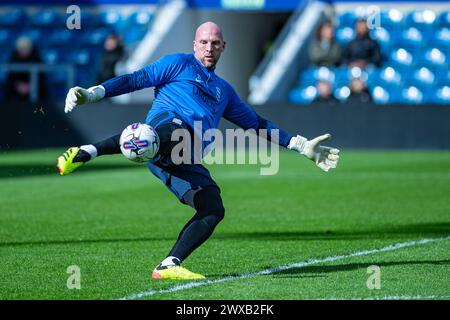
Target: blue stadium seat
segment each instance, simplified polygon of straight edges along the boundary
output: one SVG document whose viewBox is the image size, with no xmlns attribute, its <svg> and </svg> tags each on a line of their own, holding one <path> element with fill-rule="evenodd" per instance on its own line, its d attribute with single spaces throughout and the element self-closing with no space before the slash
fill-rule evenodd
<svg viewBox="0 0 450 320">
<path fill-rule="evenodd" d="M 437 85 L 442 86 L 450 86 L 450 70 L 448 69 L 438 69 L 436 73 L 437 83 Z"/>
<path fill-rule="evenodd" d="M 41 57 L 44 62 L 45 63 L 51 65 L 65 62 L 67 59 L 68 53 L 70 49 L 66 48 L 47 48 L 42 50 L 41 51 Z"/>
<path fill-rule="evenodd" d="M 13 30 L 3 29 L 0 29 L 0 46 L 2 49 L 1 51 L 5 50 L 4 49 L 10 47 L 8 48 L 12 49 L 14 45 L 18 35 L 16 34 L 18 33 Z"/>
<path fill-rule="evenodd" d="M 380 27 L 381 28 L 377 28 L 370 30 L 370 36 L 380 45 L 382 54 L 386 57 L 387 57 L 392 49 L 393 45 L 392 43 L 393 41 L 392 37 L 390 33 L 387 29 Z"/>
<path fill-rule="evenodd" d="M 450 104 L 450 86 L 443 86 L 438 88 L 435 91 L 435 95 L 433 98 L 433 103 L 442 104 L 446 104 L 446 105 Z"/>
<path fill-rule="evenodd" d="M 52 9 L 42 9 L 33 14 L 30 18 L 31 23 L 34 27 L 45 28 L 49 28 L 60 27 L 65 26 L 65 18 L 60 15 L 56 10 Z"/>
<path fill-rule="evenodd" d="M 396 43 L 397 46 L 405 48 L 421 48 L 425 45 L 424 40 L 424 38 L 422 32 L 418 29 L 414 27 L 410 27 L 396 34 L 397 39 L 395 39 Z"/>
<path fill-rule="evenodd" d="M 328 81 L 329 82 L 333 84 L 335 80 L 335 75 L 332 69 L 325 67 L 310 67 L 300 75 L 300 82 L 302 86 L 315 85 L 317 81 L 322 80 Z"/>
<path fill-rule="evenodd" d="M 107 10 L 109 11 L 105 11 L 98 13 L 97 18 L 98 26 L 108 28 L 112 30 L 117 33 L 121 33 L 126 26 L 125 26 L 123 17 L 120 11 L 114 10 Z"/>
<path fill-rule="evenodd" d="M 381 86 L 375 86 L 370 90 L 373 101 L 377 104 L 379 104 L 383 105 L 388 104 L 392 102 L 391 93 L 387 90 Z"/>
<path fill-rule="evenodd" d="M 392 51 L 389 57 L 389 64 L 398 69 L 402 69 L 405 70 L 411 67 L 412 67 L 415 62 L 415 60 L 411 52 L 407 50 L 404 48 L 399 48 Z"/>
<path fill-rule="evenodd" d="M 376 83 L 381 86 L 386 87 L 397 87 L 402 85 L 402 76 L 400 72 L 396 69 L 391 66 L 387 66 L 380 69 L 373 73 L 369 82 L 374 84 Z"/>
<path fill-rule="evenodd" d="M 417 62 L 422 66 L 423 66 L 434 69 L 434 70 L 438 68 L 446 68 L 448 65 L 448 57 L 446 57 L 446 53 L 441 50 L 437 48 L 427 48 L 418 55 Z"/>
<path fill-rule="evenodd" d="M 412 27 L 414 27 L 424 32 L 429 31 L 427 32 L 432 32 L 432 31 L 435 26 L 437 22 L 436 15 L 434 11 L 427 9 L 425 10 L 419 10 L 413 11 L 408 13 L 406 17 L 406 24 Z"/>
<path fill-rule="evenodd" d="M 413 104 L 418 105 L 416 104 L 421 104 L 425 102 L 425 97 L 423 91 L 416 87 L 412 86 L 408 87 L 405 87 L 401 92 L 399 99 L 395 99 L 397 103 Z"/>
<path fill-rule="evenodd" d="M 124 37 L 124 43 L 128 45 L 134 44 L 141 40 L 144 37 L 148 30 L 153 17 L 151 13 L 147 12 L 135 12 L 128 17 L 125 22 L 126 27 Z"/>
<path fill-rule="evenodd" d="M 335 35 L 336 40 L 339 44 L 344 45 L 345 45 L 349 42 L 355 38 L 355 32 L 354 28 L 350 27 L 343 27 L 345 28 L 340 28 L 336 30 Z"/>
<path fill-rule="evenodd" d="M 351 92 L 349 87 L 347 86 L 339 86 L 341 87 L 337 87 L 333 90 L 333 94 L 336 98 L 337 99 L 342 102 L 348 99 L 350 95 Z"/>
<path fill-rule="evenodd" d="M 446 50 L 450 49 L 450 29 L 449 27 L 445 27 L 440 29 L 433 33 L 432 44 L 438 47 L 443 48 Z"/>
<path fill-rule="evenodd" d="M 88 33 L 84 33 L 81 37 L 80 41 L 80 45 L 84 47 L 99 46 L 97 47 L 103 46 L 103 44 L 108 35 L 112 32 L 110 29 L 104 28 L 98 28 Z"/>
<path fill-rule="evenodd" d="M 19 26 L 24 27 L 28 25 L 29 20 L 26 13 L 23 9 L 19 8 L 12 8 L 14 9 L 9 9 L 0 16 L 0 27 L 9 27 L 13 28 Z"/>
<path fill-rule="evenodd" d="M 341 28 L 349 27 L 353 29 L 358 18 L 358 16 L 353 12 L 345 12 L 337 17 L 338 23 L 338 27 Z"/>
<path fill-rule="evenodd" d="M 421 68 L 416 69 L 412 72 L 407 74 L 404 82 L 405 86 L 409 86 L 416 87 L 422 89 L 424 88 L 433 86 L 437 81 L 437 79 L 435 75 L 430 69 L 425 67 L 421 67 Z"/>
<path fill-rule="evenodd" d="M 58 30 L 54 30 L 49 36 L 46 42 L 46 46 L 49 47 L 70 47 L 72 43 L 73 44 L 75 39 L 75 35 L 78 34 L 76 31 L 65 29 L 60 29 Z"/>
<path fill-rule="evenodd" d="M 450 11 L 446 10 L 448 11 L 445 11 L 441 12 L 437 20 L 438 25 L 441 27 L 445 27 L 450 28 Z"/>
<path fill-rule="evenodd" d="M 317 97 L 317 89 L 313 86 L 301 86 L 303 87 L 299 87 L 292 89 L 289 93 L 289 99 L 292 103 L 299 104 L 308 104 L 315 100 Z"/>
<path fill-rule="evenodd" d="M 380 14 L 380 23 L 383 28 L 390 30 L 397 29 L 401 29 L 403 25 L 404 21 L 404 16 L 402 12 L 394 8 L 387 10 L 383 10 Z"/>
</svg>

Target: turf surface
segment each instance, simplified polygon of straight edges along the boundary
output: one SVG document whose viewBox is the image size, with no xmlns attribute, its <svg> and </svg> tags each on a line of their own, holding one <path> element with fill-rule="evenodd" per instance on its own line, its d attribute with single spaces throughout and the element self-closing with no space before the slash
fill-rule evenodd
<svg viewBox="0 0 450 320">
<path fill-rule="evenodd" d="M 60 178 L 54 166 L 55 159 L 62 149 L 0 153 L 0 299 L 116 299 L 151 290 L 157 292 L 144 299 L 332 299 L 402 297 L 432 297 L 450 299 L 450 240 L 415 245 L 397 250 L 341 259 L 277 272 L 171 292 L 158 292 L 185 283 L 177 281 L 156 281 L 150 279 L 151 270 L 167 254 L 182 227 L 193 213 L 189 207 L 184 206 L 143 166 L 135 165 L 119 156 L 102 157 L 69 176 Z M 233 275 L 242 275 L 292 263 L 380 248 L 393 244 L 429 238 L 441 238 L 450 236 L 450 153 L 430 152 L 357 152 L 344 150 L 339 168 L 326 174 L 307 161 L 293 153 L 281 153 L 279 174 L 261 177 L 259 166 L 218 165 L 209 167 L 221 188 L 227 216 L 218 227 L 212 238 L 185 261 L 184 266 L 213 280 Z M 72 265 L 79 266 L 81 273 L 81 290 L 68 290 L 66 269 Z M 381 289 L 369 290 L 366 285 L 370 264 L 381 267 Z"/>
</svg>

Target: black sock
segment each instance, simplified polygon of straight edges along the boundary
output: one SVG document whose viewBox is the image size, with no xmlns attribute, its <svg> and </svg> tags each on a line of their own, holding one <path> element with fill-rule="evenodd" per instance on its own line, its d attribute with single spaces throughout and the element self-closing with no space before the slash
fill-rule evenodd
<svg viewBox="0 0 450 320">
<path fill-rule="evenodd" d="M 118 154 L 121 153 L 119 141 L 120 139 L 120 134 L 114 136 L 93 144 L 97 150 L 97 156 L 106 155 Z"/>
<path fill-rule="evenodd" d="M 82 149 L 81 148 L 74 158 L 73 162 L 86 162 L 90 160 L 91 159 L 91 155 L 89 153 Z"/>
<path fill-rule="evenodd" d="M 182 261 L 187 258 L 190 254 L 210 237 L 218 223 L 224 218 L 224 210 L 219 191 L 216 187 L 206 187 L 197 193 L 194 198 L 194 204 L 197 211 L 193 218 L 186 224 L 180 233 L 177 241 L 168 256 L 174 256 L 178 258 Z"/>
</svg>

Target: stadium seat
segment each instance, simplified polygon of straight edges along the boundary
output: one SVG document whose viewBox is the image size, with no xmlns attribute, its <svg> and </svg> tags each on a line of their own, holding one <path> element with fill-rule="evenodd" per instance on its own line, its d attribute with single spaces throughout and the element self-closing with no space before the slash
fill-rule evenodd
<svg viewBox="0 0 450 320">
<path fill-rule="evenodd" d="M 422 68 L 416 69 L 412 72 L 407 74 L 404 81 L 405 86 L 411 86 L 416 87 L 421 89 L 432 86 L 436 83 L 436 77 L 434 73 L 429 69 L 425 67 L 420 67 Z"/>
<path fill-rule="evenodd" d="M 99 13 L 97 16 L 97 22 L 99 27 L 103 27 L 112 30 L 117 33 L 122 33 L 123 30 L 125 26 L 124 21 L 124 20 L 120 11 L 114 10 L 107 10 L 109 11 L 104 11 Z"/>
<path fill-rule="evenodd" d="M 436 71 L 437 85 L 442 86 L 450 86 L 450 70 L 448 69 L 440 69 Z"/>
<path fill-rule="evenodd" d="M 450 29 L 449 27 L 445 27 L 440 29 L 433 33 L 432 43 L 436 46 L 442 48 L 446 50 L 450 49 Z"/>
<path fill-rule="evenodd" d="M 381 86 L 374 86 L 376 87 L 372 88 L 371 93 L 372 98 L 375 103 L 378 104 L 384 105 L 392 102 L 390 93 L 384 88 Z"/>
<path fill-rule="evenodd" d="M 144 37 L 148 30 L 153 17 L 151 13 L 147 12 L 135 12 L 128 17 L 125 22 L 125 29 L 123 38 L 125 44 L 129 45 L 134 44 L 139 41 Z"/>
<path fill-rule="evenodd" d="M 448 11 L 442 11 L 438 17 L 437 22 L 440 27 L 445 27 L 450 28 L 450 11 L 446 10 Z"/>
<path fill-rule="evenodd" d="M 339 44 L 344 45 L 345 45 L 349 42 L 354 39 L 355 35 L 355 31 L 354 28 L 350 27 L 343 27 L 345 28 L 340 28 L 336 30 L 335 34 L 336 40 Z"/>
<path fill-rule="evenodd" d="M 333 92 L 333 94 L 338 100 L 342 102 L 346 100 L 347 100 L 350 95 L 351 92 L 349 87 L 347 86 L 343 86 L 339 87 L 336 87 Z"/>
<path fill-rule="evenodd" d="M 403 32 L 396 33 L 396 38 L 398 39 L 395 39 L 397 46 L 405 48 L 422 48 L 425 44 L 423 35 L 421 31 L 414 27 L 410 27 L 402 31 Z"/>
<path fill-rule="evenodd" d="M 433 102 L 439 104 L 450 104 L 450 86 L 442 86 L 444 87 L 440 87 L 435 90 L 436 94 L 434 97 Z"/>
<path fill-rule="evenodd" d="M 389 57 L 389 64 L 398 69 L 400 68 L 405 69 L 410 68 L 415 63 L 414 58 L 412 54 L 407 50 L 403 48 L 399 48 L 392 51 Z"/>
<path fill-rule="evenodd" d="M 370 35 L 380 46 L 382 55 L 386 58 L 388 57 L 393 46 L 392 42 L 393 43 L 391 34 L 387 29 L 380 27 L 381 28 L 377 28 L 370 30 Z"/>
<path fill-rule="evenodd" d="M 420 104 L 424 103 L 424 95 L 422 91 L 416 87 L 412 86 L 404 88 L 401 92 L 401 98 L 395 102 L 409 104 Z"/>
<path fill-rule="evenodd" d="M 74 42 L 75 38 L 76 31 L 65 29 L 60 29 L 52 32 L 49 36 L 46 42 L 46 46 L 51 47 L 70 47 L 70 45 Z"/>
<path fill-rule="evenodd" d="M 10 47 L 11 50 L 13 46 L 11 45 L 15 43 L 17 37 L 17 33 L 15 31 L 6 29 L 0 29 L 0 46 L 2 49 L 1 51 L 3 51 L 5 47 L 6 48 Z"/>
<path fill-rule="evenodd" d="M 387 66 L 387 67 L 382 68 L 373 73 L 372 77 L 371 78 L 371 82 L 376 83 L 384 87 L 397 87 L 402 85 L 402 76 L 396 69 L 391 66 Z"/>
<path fill-rule="evenodd" d="M 65 20 L 56 10 L 52 9 L 42 9 L 33 14 L 30 18 L 30 21 L 33 27 L 44 28 L 49 28 L 60 27 L 65 25 Z"/>
<path fill-rule="evenodd" d="M 404 17 L 403 13 L 399 10 L 398 10 L 394 8 L 387 10 L 383 10 L 380 14 L 380 23 L 383 29 L 384 28 L 390 30 L 396 29 L 400 29 L 403 25 L 404 21 Z"/>
<path fill-rule="evenodd" d="M 98 28 L 88 33 L 84 33 L 81 37 L 80 41 L 80 45 L 84 47 L 101 46 L 103 46 L 103 44 L 108 35 L 111 34 L 112 31 L 106 28 Z"/>
<path fill-rule="evenodd" d="M 315 85 L 317 81 L 322 80 L 329 81 L 327 82 L 334 83 L 335 77 L 335 75 L 333 71 L 329 68 L 325 67 L 311 67 L 301 74 L 300 78 L 300 82 L 302 86 L 313 85 Z"/>
<path fill-rule="evenodd" d="M 422 52 L 418 55 L 417 62 L 422 66 L 426 66 L 426 67 L 435 69 L 438 68 L 446 68 L 448 64 L 448 61 L 445 52 L 437 48 L 427 48 Z"/>
<path fill-rule="evenodd" d="M 349 27 L 353 29 L 358 18 L 358 16 L 353 12 L 346 12 L 340 15 L 339 15 L 337 20 L 338 22 L 338 27 L 341 28 Z"/>
<path fill-rule="evenodd" d="M 23 9 L 19 8 L 12 8 L 10 9 L 9 9 L 0 16 L 0 27 L 7 27 L 14 28 L 18 26 L 25 27 L 28 25 L 28 21 L 29 21 L 28 17 L 26 13 Z"/>
<path fill-rule="evenodd" d="M 292 89 L 289 93 L 289 99 L 292 103 L 299 104 L 308 104 L 312 102 L 316 99 L 318 92 L 317 94 L 317 89 L 313 86 L 302 86 L 304 87 L 299 87 Z"/>
<path fill-rule="evenodd" d="M 406 17 L 406 24 L 412 27 L 414 27 L 418 29 L 422 32 L 432 32 L 435 26 L 437 21 L 435 12 L 431 10 L 427 9 L 425 10 L 419 10 L 413 11 L 408 13 Z"/>
</svg>

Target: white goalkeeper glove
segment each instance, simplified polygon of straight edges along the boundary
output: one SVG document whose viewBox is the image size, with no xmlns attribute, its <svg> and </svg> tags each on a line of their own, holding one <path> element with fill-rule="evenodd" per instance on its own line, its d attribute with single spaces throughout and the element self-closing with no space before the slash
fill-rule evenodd
<svg viewBox="0 0 450 320">
<path fill-rule="evenodd" d="M 297 151 L 301 154 L 305 156 L 309 159 L 315 162 L 318 167 L 327 172 L 330 168 L 336 168 L 339 158 L 339 150 L 335 148 L 328 147 L 319 145 L 323 142 L 331 138 L 331 134 L 325 134 L 308 141 L 307 138 L 303 137 L 299 135 L 292 137 L 289 144 L 287 148 L 293 150 Z"/>
<path fill-rule="evenodd" d="M 86 89 L 79 87 L 75 87 L 70 89 L 66 97 L 65 104 L 65 113 L 69 113 L 76 107 L 83 104 L 88 103 L 93 103 L 98 101 L 102 99 L 105 95 L 105 88 L 101 85 L 92 87 Z"/>
</svg>

